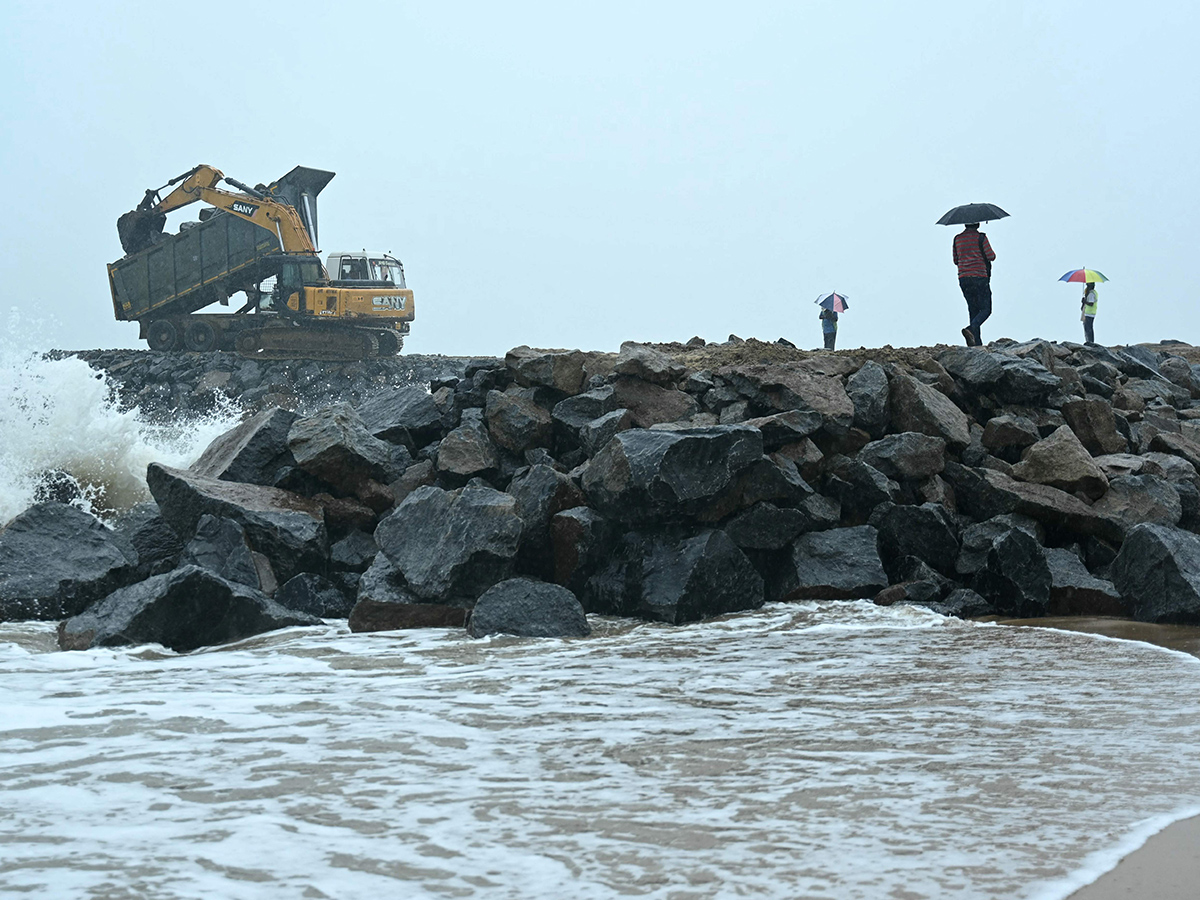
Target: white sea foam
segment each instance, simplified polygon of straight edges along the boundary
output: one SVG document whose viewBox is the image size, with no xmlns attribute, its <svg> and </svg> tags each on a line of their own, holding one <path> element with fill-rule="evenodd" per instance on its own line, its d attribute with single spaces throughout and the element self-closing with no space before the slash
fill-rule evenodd
<svg viewBox="0 0 1200 900">
<path fill-rule="evenodd" d="M 1110 865 L 1135 837 L 1200 805 L 1198 661 L 1141 644 L 1047 630 L 973 625 L 911 609 L 880 609 L 866 603 L 783 604 L 683 628 L 595 619 L 596 635 L 586 640 L 469 639 L 447 630 L 352 636 L 341 625 L 291 630 L 183 657 L 152 648 L 53 654 L 49 625 L 0 625 L 0 673 L 6 692 L 0 735 L 0 891 L 29 896 L 132 896 L 162 898 L 374 897 L 579 898 L 833 897 L 1060 898 Z"/>
<path fill-rule="evenodd" d="M 0 527 L 35 501 L 38 484 L 47 472 L 63 472 L 76 482 L 83 495 L 78 505 L 103 517 L 148 498 L 144 477 L 147 464 L 154 460 L 172 466 L 188 466 L 212 439 L 235 424 L 237 412 L 226 409 L 209 416 L 165 425 L 151 423 L 137 409 L 119 410 L 106 377 L 75 357 L 51 361 L 43 355 L 48 344 L 26 323 L 11 317 L 0 339 L 0 377 L 7 388 L 0 394 Z"/>
</svg>

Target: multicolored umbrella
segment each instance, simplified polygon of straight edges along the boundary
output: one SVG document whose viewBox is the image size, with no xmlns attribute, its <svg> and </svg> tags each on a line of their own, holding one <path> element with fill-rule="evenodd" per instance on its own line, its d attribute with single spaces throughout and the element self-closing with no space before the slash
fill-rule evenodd
<svg viewBox="0 0 1200 900">
<path fill-rule="evenodd" d="M 847 296 L 834 292 L 829 292 L 818 297 L 815 303 L 823 308 L 828 309 L 836 313 L 840 313 L 844 312 L 848 309 Z"/>
<path fill-rule="evenodd" d="M 1102 283 L 1109 280 L 1100 271 L 1084 268 L 1071 270 L 1057 280 L 1064 282 L 1083 283 Z"/>
</svg>

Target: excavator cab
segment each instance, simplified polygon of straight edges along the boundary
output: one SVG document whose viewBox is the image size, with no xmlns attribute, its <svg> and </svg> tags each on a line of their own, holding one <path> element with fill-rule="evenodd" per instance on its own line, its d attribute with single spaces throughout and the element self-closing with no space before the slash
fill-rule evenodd
<svg viewBox="0 0 1200 900">
<path fill-rule="evenodd" d="M 381 287 L 402 288 L 406 287 L 402 262 L 385 253 L 362 251 L 357 253 L 351 252 L 331 253 L 328 258 L 328 268 L 335 285 L 343 287 Z"/>
<path fill-rule="evenodd" d="M 328 284 L 328 277 L 318 257 L 299 257 L 297 258 L 283 258 L 272 294 L 272 307 L 276 309 L 289 308 L 300 311 L 305 286 L 324 286 Z"/>
</svg>

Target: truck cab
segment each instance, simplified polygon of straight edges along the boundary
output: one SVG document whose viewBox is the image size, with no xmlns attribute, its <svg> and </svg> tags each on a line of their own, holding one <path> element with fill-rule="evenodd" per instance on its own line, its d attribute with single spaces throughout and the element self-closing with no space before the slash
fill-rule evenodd
<svg viewBox="0 0 1200 900">
<path fill-rule="evenodd" d="M 344 287 L 383 287 L 406 288 L 402 263 L 388 253 L 364 251 L 354 252 L 335 252 L 328 255 L 327 266 L 329 274 L 335 286 Z"/>
</svg>

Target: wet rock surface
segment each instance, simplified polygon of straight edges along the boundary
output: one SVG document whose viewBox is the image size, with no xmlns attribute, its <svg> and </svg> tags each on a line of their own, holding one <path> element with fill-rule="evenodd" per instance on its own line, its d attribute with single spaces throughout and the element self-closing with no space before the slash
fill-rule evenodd
<svg viewBox="0 0 1200 900">
<path fill-rule="evenodd" d="M 111 532 L 71 506 L 54 528 L 18 517 L 0 535 L 0 586 L 0 610 L 7 618 L 70 617 L 118 590 L 185 570 L 260 595 L 265 592 L 326 617 L 348 615 L 355 630 L 462 626 L 482 595 L 519 575 L 527 585 L 555 585 L 576 596 L 586 611 L 681 623 L 782 598 L 863 599 L 916 604 L 947 615 L 1134 615 L 1145 620 L 1200 623 L 1200 402 L 1193 363 L 1200 351 L 1178 344 L 1107 348 L 1045 342 L 822 353 L 740 339 L 721 344 L 624 344 L 619 353 L 517 347 L 502 359 L 407 357 L 358 363 L 268 362 L 217 354 L 94 351 L 79 355 L 106 373 L 121 402 L 170 419 L 237 404 L 245 421 L 213 443 L 189 471 L 151 464 L 146 477 L 156 502 L 129 511 Z M 53 557 L 42 573 L 27 561 Z"/>
<path fill-rule="evenodd" d="M 583 608 L 573 593 L 564 587 L 525 578 L 513 578 L 499 583 L 490 588 L 479 598 L 471 612 L 467 630 L 470 635 L 477 638 L 495 634 L 503 634 L 530 637 L 587 637 L 591 631 Z"/>
</svg>

